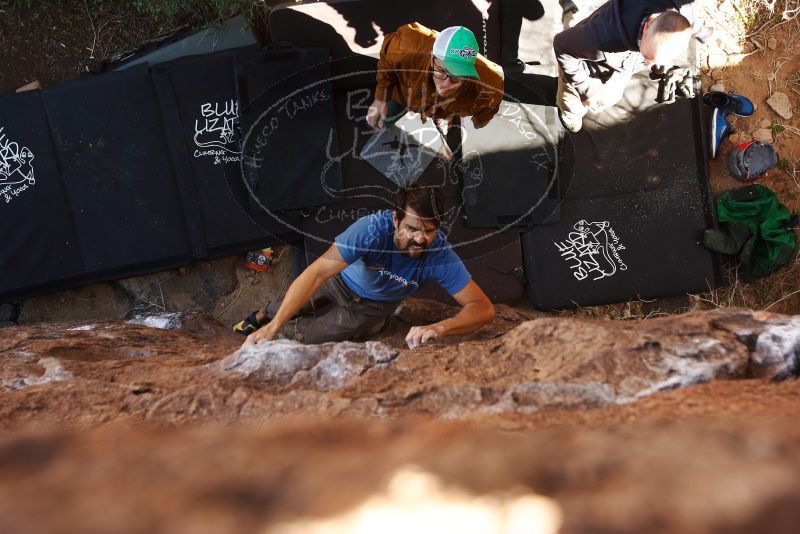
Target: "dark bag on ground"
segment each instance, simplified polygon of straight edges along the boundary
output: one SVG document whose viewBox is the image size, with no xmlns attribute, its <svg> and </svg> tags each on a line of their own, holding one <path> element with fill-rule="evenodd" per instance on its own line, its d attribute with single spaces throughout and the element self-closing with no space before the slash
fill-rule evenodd
<svg viewBox="0 0 800 534">
<path fill-rule="evenodd" d="M 716 200 L 717 214 L 720 230 L 705 230 L 704 245 L 715 252 L 731 255 L 737 255 L 740 263 L 739 274 L 744 281 L 752 281 L 769 275 L 791 261 L 798 249 L 797 235 L 791 228 L 797 224 L 797 218 L 781 203 L 770 189 L 760 184 L 756 184 L 738 188 L 723 194 Z"/>
<path fill-rule="evenodd" d="M 763 176 L 778 163 L 778 155 L 776 150 L 771 144 L 758 141 L 754 141 L 738 145 L 729 154 L 727 162 L 727 167 L 732 176 L 741 181 L 749 181 L 757 179 Z"/>
</svg>

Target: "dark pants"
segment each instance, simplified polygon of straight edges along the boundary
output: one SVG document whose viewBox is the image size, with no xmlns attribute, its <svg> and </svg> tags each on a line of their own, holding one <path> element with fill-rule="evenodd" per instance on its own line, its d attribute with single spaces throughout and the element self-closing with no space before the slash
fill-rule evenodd
<svg viewBox="0 0 800 534">
<path fill-rule="evenodd" d="M 394 100 L 390 100 L 387 104 L 387 114 L 384 120 L 384 126 L 387 127 L 392 126 L 408 112 L 408 108 L 402 104 Z"/>
<path fill-rule="evenodd" d="M 306 344 L 317 344 L 326 342 L 351 340 L 357 341 L 365 340 L 381 331 L 397 308 L 401 301 L 382 302 L 360 298 L 347 287 L 339 274 L 325 282 L 312 296 L 310 300 L 297 314 L 298 316 L 314 314 L 316 318 L 306 329 L 303 340 Z M 269 303 L 264 310 L 267 317 L 270 321 L 277 312 L 285 295 L 282 295 Z M 329 304 L 333 304 L 333 308 L 321 315 L 317 312 Z"/>
</svg>

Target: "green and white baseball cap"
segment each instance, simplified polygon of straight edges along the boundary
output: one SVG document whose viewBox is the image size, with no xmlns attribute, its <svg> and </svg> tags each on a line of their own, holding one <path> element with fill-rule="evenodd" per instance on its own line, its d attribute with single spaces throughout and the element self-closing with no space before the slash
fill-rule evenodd
<svg viewBox="0 0 800 534">
<path fill-rule="evenodd" d="M 453 76 L 480 78 L 474 66 L 479 47 L 478 43 L 472 31 L 462 26 L 454 26 L 447 28 L 440 32 L 434 43 L 433 50 L 433 56 L 441 61 L 445 69 Z"/>
</svg>

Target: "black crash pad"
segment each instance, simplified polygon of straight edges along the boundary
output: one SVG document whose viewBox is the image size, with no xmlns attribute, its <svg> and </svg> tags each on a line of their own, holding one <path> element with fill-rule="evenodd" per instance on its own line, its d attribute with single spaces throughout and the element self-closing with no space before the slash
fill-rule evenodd
<svg viewBox="0 0 800 534">
<path fill-rule="evenodd" d="M 556 108 L 534 104 L 539 98 L 536 91 L 515 80 L 507 79 L 506 94 L 498 112 L 486 126 L 476 130 L 470 120 L 463 120 L 462 149 L 464 190 L 463 194 L 466 226 L 478 228 L 496 228 L 525 230 L 538 223 L 558 221 L 559 192 L 558 181 L 559 169 L 558 142 L 561 131 Z"/>
<path fill-rule="evenodd" d="M 208 28 L 186 35 L 179 36 L 173 40 L 157 43 L 122 59 L 114 70 L 125 70 L 142 64 L 152 66 L 168 62 L 188 56 L 205 55 L 226 50 L 253 46 L 258 44 L 258 39 L 248 22 L 246 15 L 239 15 L 217 26 Z"/>
<path fill-rule="evenodd" d="M 452 228 L 443 228 L 454 250 L 462 260 L 475 281 L 494 303 L 513 303 L 524 297 L 526 292 L 526 285 L 523 266 L 524 261 L 519 234 L 495 230 L 467 228 L 463 222 L 463 217 L 459 215 L 452 222 Z M 417 296 L 421 298 L 429 298 L 450 304 L 454 303 L 451 297 L 434 282 L 421 289 Z"/>
<path fill-rule="evenodd" d="M 701 245 L 703 231 L 714 224 L 707 179 L 702 132 L 699 126 L 700 100 L 680 101 L 670 105 L 651 104 L 656 88 L 641 77 L 636 77 L 626 91 L 627 102 L 619 109 L 584 120 L 584 131 L 566 138 L 562 146 L 562 184 L 567 184 L 559 222 L 534 228 L 522 238 L 531 303 L 538 308 L 549 309 L 602 304 L 641 298 L 653 298 L 703 291 L 715 287 L 719 278 L 719 260 Z"/>
<path fill-rule="evenodd" d="M 702 246 L 702 234 L 707 224 L 702 205 L 695 201 L 700 194 L 698 185 L 676 183 L 658 190 L 568 201 L 563 204 L 559 224 L 536 227 L 523 238 L 526 271 L 530 284 L 530 297 L 533 305 L 542 309 L 595 305 L 628 300 L 662 297 L 708 290 L 716 285 L 716 265 L 713 255 Z"/>
<path fill-rule="evenodd" d="M 577 178 L 566 186 L 568 198 L 591 198 L 607 195 L 658 189 L 676 181 L 696 183 L 703 173 L 704 157 L 699 151 L 705 141 L 700 132 L 700 117 L 698 105 L 694 100 L 680 99 L 669 105 L 656 104 L 657 85 L 641 73 L 633 79 L 620 103 L 603 113 L 587 115 L 584 120 L 584 128 L 576 134 L 569 136 L 570 147 L 565 150 L 576 155 L 565 162 L 562 174 Z"/>
<path fill-rule="evenodd" d="M 239 71 L 240 97 L 242 104 L 243 157 L 242 172 L 255 193 L 251 207 L 253 211 L 298 210 L 336 202 L 338 193 L 342 188 L 342 177 L 340 165 L 332 156 L 340 152 L 334 121 L 334 109 L 327 50 L 321 49 L 301 49 L 287 48 L 267 50 L 259 57 L 244 64 Z"/>
<path fill-rule="evenodd" d="M 77 233 L 86 270 L 92 272 L 120 270 L 129 271 L 155 264 L 168 265 L 187 261 L 192 255 L 179 191 L 172 168 L 155 89 L 150 74 L 137 72 L 114 73 L 94 78 L 82 79 L 45 90 L 44 98 L 66 194 Z"/>
<path fill-rule="evenodd" d="M 249 194 L 241 169 L 240 103 L 238 97 L 237 66 L 261 58 L 262 53 L 259 47 L 250 47 L 183 59 L 156 67 L 154 71 L 175 168 L 184 192 L 184 207 L 195 244 L 202 243 L 203 247 L 194 251 L 195 257 L 214 257 L 275 244 L 280 241 L 295 239 L 290 227 L 297 222 L 290 219 L 289 223 L 258 213 L 249 213 Z"/>
<path fill-rule="evenodd" d="M 41 93 L 37 91 L 8 95 L 0 100 L 0 204 L 0 266 L 0 296 L 14 297 L 22 287 L 45 289 L 55 281 L 80 276 L 84 270 L 79 241 L 75 232 L 49 133 L 49 129 Z"/>
<path fill-rule="evenodd" d="M 6 207 L 0 216 L 5 238 L 2 245 L 4 271 L 0 300 L 17 299 L 83 284 L 167 269 L 201 258 L 241 252 L 295 238 L 300 228 L 296 214 L 265 218 L 263 213 L 249 213 L 249 195 L 235 148 L 239 135 L 235 115 L 240 114 L 236 70 L 243 59 L 260 57 L 259 49 L 188 58 L 160 66 L 155 73 L 143 66 L 103 75 L 79 78 L 39 92 L 0 96 L 4 120 L 0 127 L 0 187 Z M 281 157 L 269 163 L 280 173 Z"/>
</svg>

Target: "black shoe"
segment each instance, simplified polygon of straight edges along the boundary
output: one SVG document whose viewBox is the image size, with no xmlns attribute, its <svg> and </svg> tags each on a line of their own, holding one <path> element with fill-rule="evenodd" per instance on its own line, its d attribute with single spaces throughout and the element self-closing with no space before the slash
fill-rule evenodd
<svg viewBox="0 0 800 534">
<path fill-rule="evenodd" d="M 232 326 L 233 331 L 242 335 L 247 336 L 252 333 L 259 329 L 262 325 L 258 320 L 256 316 L 258 312 L 254 312 L 249 315 L 243 320 L 236 324 Z"/>
<path fill-rule="evenodd" d="M 577 13 L 579 10 L 578 6 L 571 0 L 559 0 L 559 3 L 562 8 L 563 13 L 567 14 L 572 13 Z"/>
<path fill-rule="evenodd" d="M 724 114 L 731 113 L 738 116 L 745 117 L 752 116 L 755 110 L 753 103 L 745 97 L 731 92 L 726 93 L 719 91 L 708 91 L 703 96 L 703 101 L 706 106 L 723 110 Z"/>
</svg>

